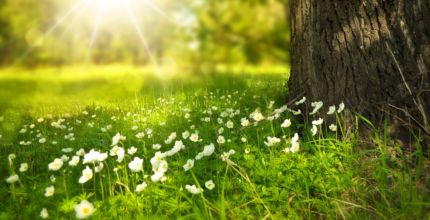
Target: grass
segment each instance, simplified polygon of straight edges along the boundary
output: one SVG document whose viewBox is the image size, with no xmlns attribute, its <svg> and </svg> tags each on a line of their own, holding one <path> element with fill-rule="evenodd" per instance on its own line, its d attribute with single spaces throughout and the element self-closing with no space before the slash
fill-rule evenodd
<svg viewBox="0 0 430 220">
<path fill-rule="evenodd" d="M 71 69 L 62 70 L 60 74 L 54 70 L 27 71 L 17 74 L 10 69 L 0 73 L 0 116 L 4 118 L 0 123 L 0 172 L 3 179 L 0 191 L 0 219 L 37 219 L 45 207 L 51 219 L 76 219 L 74 207 L 83 200 L 88 200 L 96 209 L 88 219 L 308 219 L 429 219 L 429 195 L 428 154 L 418 145 L 415 152 L 407 152 L 394 141 L 387 138 L 386 132 L 375 129 L 371 148 L 362 149 L 356 128 L 352 134 L 346 134 L 343 112 L 324 119 L 314 136 L 311 132 L 312 125 L 300 122 L 305 117 L 314 117 L 307 114 L 306 109 L 311 109 L 310 103 L 286 106 L 295 110 L 301 109 L 302 115 L 293 115 L 287 110 L 272 121 L 266 120 L 242 130 L 241 119 L 246 118 L 253 123 L 251 115 L 256 109 L 265 116 L 284 105 L 287 74 L 260 74 L 222 73 L 208 76 L 178 75 L 167 80 L 133 69 L 95 69 L 84 75 Z M 48 170 L 48 164 L 65 155 L 71 159 L 81 147 L 87 153 L 92 149 L 110 154 L 112 138 L 118 133 L 126 137 L 117 144 L 126 150 L 124 159 L 118 164 L 116 156 L 108 156 L 100 173 L 94 173 L 94 167 L 100 163 L 83 164 L 82 155 L 77 166 L 70 166 L 68 160 L 58 171 Z M 168 165 L 164 181 L 152 182 L 151 177 L 154 173 L 151 161 L 157 151 L 165 152 L 171 150 L 177 140 L 181 140 L 186 147 L 174 155 L 165 158 Z M 291 137 L 298 132 L 300 149 L 293 153 L 283 151 L 291 146 Z M 136 157 L 143 159 L 142 171 L 133 173 L 128 164 Z M 199 161 L 194 158 L 211 142 L 216 148 L 210 156 L 203 156 Z M 93 172 L 92 178 L 81 185 L 78 181 L 87 165 Z M 184 131 L 197 134 L 201 142 L 194 142 L 181 136 Z M 358 126 L 358 120 L 372 125 L 358 114 L 352 114 L 353 127 Z M 193 185 L 204 190 L 201 194 L 191 194 L 185 185 Z M 268 137 L 277 137 L 281 141 L 268 148 L 265 143 Z M 52 197 L 44 197 L 45 189 L 52 186 L 56 189 Z M 194 159 L 194 166 L 186 172 L 183 167 L 189 159 Z M 6 179 L 14 174 L 19 175 L 19 181 L 7 184 Z M 232 117 L 220 117 L 221 113 L 231 109 L 236 114 Z M 216 186 L 211 190 L 205 187 L 205 182 L 211 180 Z M 174 131 L 177 137 L 169 144 L 164 143 Z M 61 129 L 50 124 L 64 118 Z M 280 127 L 285 119 L 291 119 L 291 127 Z M 136 186 L 145 182 L 147 187 L 136 193 Z M 21 163 L 28 163 L 28 171 L 19 171 Z M 227 161 L 220 160 L 223 153 L 231 152 Z M 126 153 L 133 145 L 138 151 L 132 155 Z M 145 135 L 141 140 L 134 135 L 145 131 Z M 217 143 L 219 135 L 227 140 L 222 144 Z M 322 110 L 338 103 L 324 103 Z M 337 131 L 330 131 L 329 124 L 337 125 Z M 162 146 L 159 151 L 151 147 L 157 143 Z M 234 128 L 229 128 L 225 125 L 231 119 Z M 74 148 L 70 153 L 63 152 L 62 148 Z M 65 139 L 72 132 L 74 140 Z M 15 159 L 8 159 L 11 154 L 17 155 Z M 218 117 L 224 120 L 220 125 L 217 121 Z M 151 138 L 146 129 L 152 129 Z M 43 144 L 38 141 L 43 138 L 47 139 Z M 274 101 L 273 107 L 269 108 L 270 101 Z M 209 123 L 201 119 L 210 118 Z M 21 141 L 30 143 L 22 146 Z M 250 153 L 244 153 L 249 147 Z"/>
</svg>

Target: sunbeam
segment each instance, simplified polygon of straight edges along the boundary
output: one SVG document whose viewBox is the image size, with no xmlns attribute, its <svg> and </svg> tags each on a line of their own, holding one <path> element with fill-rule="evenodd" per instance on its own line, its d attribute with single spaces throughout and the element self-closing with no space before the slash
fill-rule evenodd
<svg viewBox="0 0 430 220">
<path fill-rule="evenodd" d="M 104 7 L 104 5 L 102 4 L 99 9 L 97 16 L 95 25 L 91 38 L 89 48 L 88 48 L 84 64 L 84 70 L 86 66 L 91 52 L 91 50 L 93 46 L 95 38 L 97 31 L 102 15 Z"/>
<path fill-rule="evenodd" d="M 168 16 L 160 9 L 149 0 L 144 0 L 144 4 L 145 3 L 151 7 L 159 13 L 164 17 L 166 18 L 173 23 L 176 24 L 175 21 L 174 21 Z"/>
<path fill-rule="evenodd" d="M 16 64 L 17 64 L 23 59 L 30 53 L 31 53 L 36 46 L 38 44 L 48 35 L 60 25 L 71 13 L 77 9 L 79 5 L 85 1 L 86 0 L 81 0 L 76 4 L 62 17 L 46 32 L 44 33 L 42 37 L 38 39 L 36 43 L 27 50 L 15 63 Z"/>
<path fill-rule="evenodd" d="M 134 15 L 130 8 L 130 7 L 126 1 L 124 1 L 124 4 L 126 8 L 128 13 L 130 16 L 134 26 L 135 26 L 136 30 L 137 31 L 140 38 L 145 47 L 146 50 L 153 64 L 155 69 L 155 73 L 160 77 L 159 69 L 157 64 L 154 58 L 153 57 L 149 47 L 145 39 L 141 30 L 138 25 Z"/>
<path fill-rule="evenodd" d="M 70 23 L 66 29 L 60 36 L 58 39 L 58 40 L 62 39 L 62 38 L 69 30 L 80 16 L 82 13 L 86 8 L 90 0 L 86 0 L 85 3 L 85 4 L 79 11 Z"/>
</svg>

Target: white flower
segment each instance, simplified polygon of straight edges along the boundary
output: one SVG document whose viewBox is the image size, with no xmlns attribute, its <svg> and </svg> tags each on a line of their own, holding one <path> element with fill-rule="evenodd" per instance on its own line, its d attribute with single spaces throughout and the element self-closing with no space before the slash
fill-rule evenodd
<svg viewBox="0 0 430 220">
<path fill-rule="evenodd" d="M 205 185 L 207 189 L 212 190 L 215 186 L 215 185 L 212 180 L 210 180 L 206 182 L 205 181 Z"/>
<path fill-rule="evenodd" d="M 214 151 L 214 144 L 212 143 L 208 145 L 207 144 L 204 148 L 204 151 L 202 152 L 204 156 L 210 156 Z"/>
<path fill-rule="evenodd" d="M 144 132 L 141 132 L 135 135 L 135 136 L 139 139 L 143 138 L 145 134 Z"/>
<path fill-rule="evenodd" d="M 161 122 L 160 125 L 160 126 L 164 126 L 165 124 L 165 122 Z"/>
<path fill-rule="evenodd" d="M 151 176 L 151 180 L 154 182 L 158 182 L 159 181 L 163 178 L 164 174 L 163 172 L 155 172 L 154 175 Z"/>
<path fill-rule="evenodd" d="M 329 107 L 329 112 L 326 113 L 329 114 L 329 115 L 334 113 L 336 110 L 336 109 L 335 105 Z"/>
<path fill-rule="evenodd" d="M 79 183 L 83 184 L 84 183 L 91 179 L 93 175 L 93 173 L 91 169 L 90 170 L 89 166 L 86 166 L 86 170 L 85 168 L 82 172 L 82 175 L 79 180 Z"/>
<path fill-rule="evenodd" d="M 28 164 L 26 163 L 22 163 L 20 166 L 20 167 L 19 171 L 22 172 L 24 172 L 28 170 Z"/>
<path fill-rule="evenodd" d="M 133 161 L 131 161 L 128 165 L 132 172 L 139 172 L 143 170 L 143 159 L 141 159 L 137 157 L 135 157 Z"/>
<path fill-rule="evenodd" d="M 188 113 L 187 114 L 186 112 L 185 117 L 187 120 L 190 116 L 190 114 Z"/>
<path fill-rule="evenodd" d="M 185 187 L 190 193 L 194 194 L 198 194 L 204 191 L 203 189 L 199 188 L 198 188 L 194 185 L 186 185 Z"/>
<path fill-rule="evenodd" d="M 283 150 L 285 153 L 289 153 L 290 152 L 290 148 L 286 148 Z"/>
<path fill-rule="evenodd" d="M 136 190 L 136 192 L 139 192 L 144 190 L 147 186 L 148 185 L 144 182 L 141 184 L 137 185 Z"/>
<path fill-rule="evenodd" d="M 246 154 L 249 154 L 251 152 L 250 148 L 246 148 L 245 151 Z"/>
<path fill-rule="evenodd" d="M 298 151 L 299 149 L 299 143 L 298 142 L 294 142 L 291 148 L 290 149 L 291 152 L 294 153 Z"/>
<path fill-rule="evenodd" d="M 228 115 L 228 113 L 226 112 L 221 112 L 220 115 L 222 117 L 227 117 Z"/>
<path fill-rule="evenodd" d="M 303 98 L 294 104 L 298 105 L 304 103 L 306 101 L 306 97 L 303 97 Z"/>
<path fill-rule="evenodd" d="M 166 145 L 167 144 L 170 144 L 172 141 L 172 139 L 168 139 L 164 141 Z"/>
<path fill-rule="evenodd" d="M 269 146 L 273 146 L 272 145 L 280 142 L 280 139 L 275 137 L 269 137 L 271 136 L 267 137 L 269 143 L 272 143 L 269 145 L 267 143 L 265 144 Z"/>
<path fill-rule="evenodd" d="M 116 156 L 114 155 L 118 156 L 117 162 L 120 163 L 121 163 L 124 157 L 125 151 L 122 147 L 114 146 L 110 151 L 110 156 Z"/>
<path fill-rule="evenodd" d="M 14 175 L 13 175 L 6 179 L 7 182 L 9 183 L 13 183 L 19 180 L 19 176 L 16 174 Z"/>
<path fill-rule="evenodd" d="M 63 160 L 62 160 L 58 158 L 56 158 L 51 164 L 50 162 L 48 166 L 49 170 L 53 170 L 55 171 L 60 169 L 63 165 Z"/>
<path fill-rule="evenodd" d="M 109 131 L 112 127 L 112 125 L 107 125 L 107 127 L 106 127 Z"/>
<path fill-rule="evenodd" d="M 60 158 L 65 162 L 67 162 L 69 159 L 69 157 L 65 155 L 64 155 Z"/>
<path fill-rule="evenodd" d="M 16 158 L 16 155 L 14 154 L 9 154 L 8 156 L 9 160 L 12 160 Z"/>
<path fill-rule="evenodd" d="M 258 112 L 254 114 L 252 118 L 256 121 L 257 121 L 257 122 L 262 120 L 264 117 L 261 113 Z"/>
<path fill-rule="evenodd" d="M 169 135 L 169 139 L 173 140 L 174 139 L 176 138 L 176 132 L 174 132 Z"/>
<path fill-rule="evenodd" d="M 219 124 L 222 124 L 223 122 L 222 118 L 218 118 L 217 121 Z"/>
<path fill-rule="evenodd" d="M 133 125 L 132 130 L 137 130 L 138 128 L 138 126 L 134 126 Z"/>
<path fill-rule="evenodd" d="M 294 111 L 292 111 L 294 115 L 298 115 L 301 114 L 301 110 L 300 109 L 297 111 L 292 110 Z"/>
<path fill-rule="evenodd" d="M 46 208 L 43 208 L 40 214 L 40 217 L 43 218 L 47 218 L 48 216 L 48 212 Z"/>
<path fill-rule="evenodd" d="M 191 133 L 190 139 L 191 141 L 196 142 L 200 139 L 198 139 L 198 134 L 197 133 L 193 133 L 192 135 Z"/>
<path fill-rule="evenodd" d="M 187 139 L 190 135 L 190 132 L 188 131 L 186 131 L 182 133 L 182 135 L 183 139 Z"/>
<path fill-rule="evenodd" d="M 289 127 L 291 124 L 291 120 L 290 119 L 286 119 L 281 125 L 281 127 Z"/>
<path fill-rule="evenodd" d="M 69 165 L 71 166 L 75 166 L 79 163 L 80 159 L 80 157 L 78 156 L 74 156 L 73 155 L 72 160 L 69 161 Z"/>
<path fill-rule="evenodd" d="M 226 124 L 227 127 L 229 128 L 233 128 L 233 122 L 232 121 L 228 121 Z"/>
<path fill-rule="evenodd" d="M 194 160 L 190 159 L 188 159 L 186 164 L 184 165 L 183 166 L 185 170 L 186 171 L 190 169 L 194 166 Z"/>
<path fill-rule="evenodd" d="M 80 204 L 75 205 L 74 210 L 75 208 L 76 214 L 76 218 L 81 219 L 83 219 L 91 215 L 94 211 L 94 206 L 89 202 L 86 200 L 82 200 Z"/>
<path fill-rule="evenodd" d="M 314 108 L 312 112 L 308 114 L 311 115 L 316 114 L 317 111 L 323 106 L 323 102 L 321 101 L 317 102 L 313 102 L 312 105 Z"/>
<path fill-rule="evenodd" d="M 190 129 L 194 130 L 195 129 L 195 125 L 191 125 L 190 128 Z"/>
<path fill-rule="evenodd" d="M 45 120 L 42 118 L 37 119 L 38 122 L 43 122 Z"/>
<path fill-rule="evenodd" d="M 223 136 L 219 136 L 217 140 L 217 142 L 221 144 L 225 143 L 225 138 Z"/>
<path fill-rule="evenodd" d="M 156 162 L 153 166 L 153 170 L 155 173 L 160 172 L 164 173 L 167 172 L 168 166 L 168 164 L 166 160 L 163 159 L 161 160 L 157 163 Z"/>
<path fill-rule="evenodd" d="M 206 122 L 210 122 L 210 118 L 209 117 L 205 117 L 207 118 L 204 118 L 205 123 Z"/>
<path fill-rule="evenodd" d="M 159 151 L 157 152 L 156 152 L 154 157 L 152 158 L 151 158 L 150 162 L 154 167 L 154 163 L 155 164 L 161 163 L 160 162 L 163 158 L 167 156 L 167 153 L 162 153 Z"/>
<path fill-rule="evenodd" d="M 51 175 L 50 178 L 51 182 L 55 182 L 56 179 L 54 175 Z"/>
<path fill-rule="evenodd" d="M 244 127 L 249 125 L 249 121 L 245 118 L 242 118 L 241 123 L 242 127 L 243 125 Z"/>
<path fill-rule="evenodd" d="M 203 156 L 203 152 L 200 152 L 200 154 L 199 152 L 195 158 L 196 160 L 200 160 L 204 155 Z"/>
<path fill-rule="evenodd" d="M 299 138 L 298 133 L 295 133 L 295 134 L 291 140 L 292 143 L 297 142 Z"/>
<path fill-rule="evenodd" d="M 106 132 L 106 128 L 101 128 L 101 132 Z"/>
<path fill-rule="evenodd" d="M 74 148 L 63 148 L 62 151 L 66 153 L 68 153 L 74 150 L 72 149 Z"/>
<path fill-rule="evenodd" d="M 120 138 L 120 140 L 124 141 L 125 139 L 126 141 L 126 136 L 121 135 Z"/>
<path fill-rule="evenodd" d="M 185 147 L 186 146 L 184 146 L 182 141 L 176 141 L 174 146 L 171 150 L 166 152 L 165 154 L 169 156 L 171 156 L 175 154 L 180 150 Z"/>
<path fill-rule="evenodd" d="M 317 132 L 317 128 L 314 124 L 311 130 L 313 137 Z"/>
<path fill-rule="evenodd" d="M 112 142 L 111 146 L 117 145 L 117 144 L 119 141 L 121 137 L 120 133 L 118 133 L 113 137 L 112 138 Z"/>
<path fill-rule="evenodd" d="M 242 137 L 241 140 L 242 142 L 246 142 L 247 141 L 246 138 Z"/>
<path fill-rule="evenodd" d="M 98 157 L 97 161 L 101 162 L 105 160 L 105 158 L 106 160 L 108 156 L 107 152 L 105 153 L 100 153 L 99 157 Z"/>
<path fill-rule="evenodd" d="M 344 110 L 344 105 L 343 101 L 340 105 L 339 103 L 339 108 L 337 112 L 340 113 Z"/>
<path fill-rule="evenodd" d="M 28 127 L 33 128 L 36 126 L 33 124 L 32 124 Z"/>
<path fill-rule="evenodd" d="M 321 125 L 323 122 L 323 120 L 324 119 L 320 118 L 317 120 L 312 121 L 312 124 L 315 125 Z"/>
<path fill-rule="evenodd" d="M 95 152 L 93 148 L 89 153 L 85 154 L 84 157 L 83 164 L 91 163 L 96 162 L 100 155 L 100 152 L 96 151 Z"/>
<path fill-rule="evenodd" d="M 329 127 L 332 131 L 336 131 L 337 130 L 337 126 L 333 124 L 332 123 Z"/>
<path fill-rule="evenodd" d="M 161 148 L 161 145 L 159 144 L 153 144 L 153 149 L 156 149 L 157 150 Z"/>
<path fill-rule="evenodd" d="M 90 127 L 93 127 L 94 126 L 93 123 L 88 123 L 89 128 Z"/>
<path fill-rule="evenodd" d="M 130 149 L 128 149 L 127 153 L 131 155 L 134 155 L 132 154 L 136 153 L 137 149 L 137 147 L 136 149 L 133 145 Z"/>
<path fill-rule="evenodd" d="M 222 127 L 218 129 L 218 133 L 221 134 L 224 132 L 224 128 Z"/>
<path fill-rule="evenodd" d="M 76 152 L 76 155 L 80 156 L 85 155 L 85 150 L 82 148 Z"/>
<path fill-rule="evenodd" d="M 54 186 L 50 186 L 52 187 L 48 187 L 45 189 L 45 193 L 44 196 L 47 197 L 52 196 L 54 194 L 55 190 Z"/>
</svg>

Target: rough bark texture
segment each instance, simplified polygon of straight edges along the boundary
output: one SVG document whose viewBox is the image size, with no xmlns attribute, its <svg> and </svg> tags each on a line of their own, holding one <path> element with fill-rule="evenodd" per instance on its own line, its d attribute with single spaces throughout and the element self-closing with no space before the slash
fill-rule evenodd
<svg viewBox="0 0 430 220">
<path fill-rule="evenodd" d="M 430 60 L 430 0 L 291 0 L 292 24 L 291 55 L 291 75 L 288 83 L 291 100 L 304 91 L 308 106 L 311 101 L 324 101 L 324 107 L 318 112 L 325 114 L 329 106 L 334 104 L 345 103 L 345 108 L 353 109 L 372 121 L 375 125 L 379 125 L 384 113 L 381 109 L 399 117 L 409 123 L 409 119 L 402 110 L 394 109 L 397 107 L 406 110 L 424 126 L 423 111 L 429 118 L 430 106 L 430 84 L 429 80 Z M 397 117 L 391 117 L 391 123 L 403 123 Z M 334 119 L 328 123 L 336 123 Z M 406 85 L 410 88 L 410 93 Z"/>
</svg>

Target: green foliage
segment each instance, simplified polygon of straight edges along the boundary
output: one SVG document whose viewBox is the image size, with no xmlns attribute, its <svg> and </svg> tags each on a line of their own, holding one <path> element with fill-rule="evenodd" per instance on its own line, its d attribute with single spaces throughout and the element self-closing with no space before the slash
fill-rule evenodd
<svg viewBox="0 0 430 220">
<path fill-rule="evenodd" d="M 199 78 L 184 74 L 166 82 L 149 74 L 138 74 L 126 69 L 119 71 L 94 70 L 83 77 L 67 72 L 53 80 L 54 74 L 6 74 L 0 75 L 0 117 L 4 117 L 0 124 L 0 174 L 6 178 L 16 172 L 21 180 L 9 185 L 4 178 L 0 192 L 0 219 L 37 219 L 42 208 L 46 208 L 51 219 L 73 219 L 76 215 L 74 206 L 84 200 L 89 201 L 96 207 L 91 219 L 261 219 L 265 218 L 282 219 L 396 219 L 428 219 L 429 192 L 424 189 L 429 178 L 425 175 L 429 160 L 420 145 L 414 153 L 407 151 L 375 129 L 373 149 L 359 150 L 359 135 L 356 131 L 350 137 L 346 136 L 343 114 L 338 114 L 338 122 L 328 120 L 318 127 L 318 132 L 313 137 L 310 124 L 299 124 L 298 117 L 286 111 L 273 121 L 265 120 L 242 130 L 241 119 L 245 117 L 253 121 L 250 116 L 256 109 L 266 115 L 283 105 L 286 76 L 278 74 L 220 74 Z M 81 147 L 87 152 L 93 149 L 103 152 L 111 150 L 112 137 L 119 132 L 127 138 L 119 143 L 126 151 L 133 146 L 139 150 L 133 155 L 126 155 L 123 162 L 118 163 L 115 156 L 109 156 L 102 171 L 82 185 L 78 181 L 87 165 L 93 170 L 94 165 L 80 163 L 74 167 L 65 162 L 61 170 L 48 170 L 48 164 L 65 154 L 71 158 Z M 173 132 L 177 133 L 176 140 L 182 140 L 186 149 L 167 159 L 169 167 L 164 182 L 153 183 L 150 176 L 154 174 L 150 160 L 158 150 L 151 148 L 154 143 L 162 144 L 161 153 L 170 150 L 174 143 L 167 144 L 163 141 Z M 217 144 L 213 155 L 195 161 L 194 167 L 185 172 L 183 166 L 187 160 L 195 157 L 209 143 L 216 143 L 217 133 L 229 140 L 222 144 L 222 151 Z M 128 165 L 136 157 L 143 158 L 143 172 L 132 173 Z M 186 130 L 194 132 L 193 125 L 199 132 L 200 143 L 184 139 L 181 134 Z M 283 149 L 291 147 L 291 138 L 299 130 L 299 151 L 286 153 Z M 241 111 L 236 116 L 223 118 L 223 123 L 218 124 L 217 117 L 229 108 Z M 204 192 L 197 195 L 191 194 L 184 186 L 194 184 L 203 188 Z M 221 153 L 235 150 L 228 158 L 237 165 L 230 165 L 221 160 Z M 270 147 L 266 146 L 267 137 L 277 137 L 282 140 Z M 152 138 L 146 133 L 142 140 L 134 136 L 139 132 L 145 132 L 146 127 L 152 129 Z M 54 196 L 44 197 L 45 187 L 55 186 Z M 66 129 L 51 126 L 60 118 L 65 119 Z M 325 127 L 330 123 L 338 124 L 338 130 L 334 132 Z M 27 172 L 18 172 L 21 163 L 29 163 Z M 204 186 L 207 180 L 213 180 L 215 188 L 210 190 Z M 144 182 L 148 184 L 142 192 L 136 192 L 136 186 Z M 285 119 L 291 119 L 291 126 L 286 128 L 280 126 Z M 230 130 L 225 125 L 229 119 L 235 124 Z M 74 132 L 74 142 L 63 137 Z M 16 155 L 11 165 L 7 156 L 12 153 Z M 207 110 L 213 106 L 219 107 L 208 116 Z M 354 123 L 360 118 L 368 123 L 366 119 L 353 114 Z M 64 153 L 62 148 L 73 148 L 72 153 Z M 189 109 L 190 118 L 185 118 L 185 108 Z M 287 107 L 301 108 L 306 116 L 304 105 Z M 20 141 L 31 141 L 31 145 L 21 145 Z M 7 94 L 14 94 L 15 99 L 6 99 Z M 201 121 L 206 117 L 212 117 L 210 122 Z M 50 81 L 54 88 L 44 88 Z M 46 138 L 46 143 L 40 143 L 39 138 Z M 50 180 L 51 174 L 55 176 L 55 183 Z M 270 100 L 276 103 L 269 109 Z M 109 124 L 113 127 L 102 132 Z M 222 135 L 217 130 L 224 127 Z M 18 132 L 25 127 L 25 133 Z M 419 140 L 419 135 L 411 133 Z M 47 118 L 52 113 L 53 119 Z"/>
</svg>

